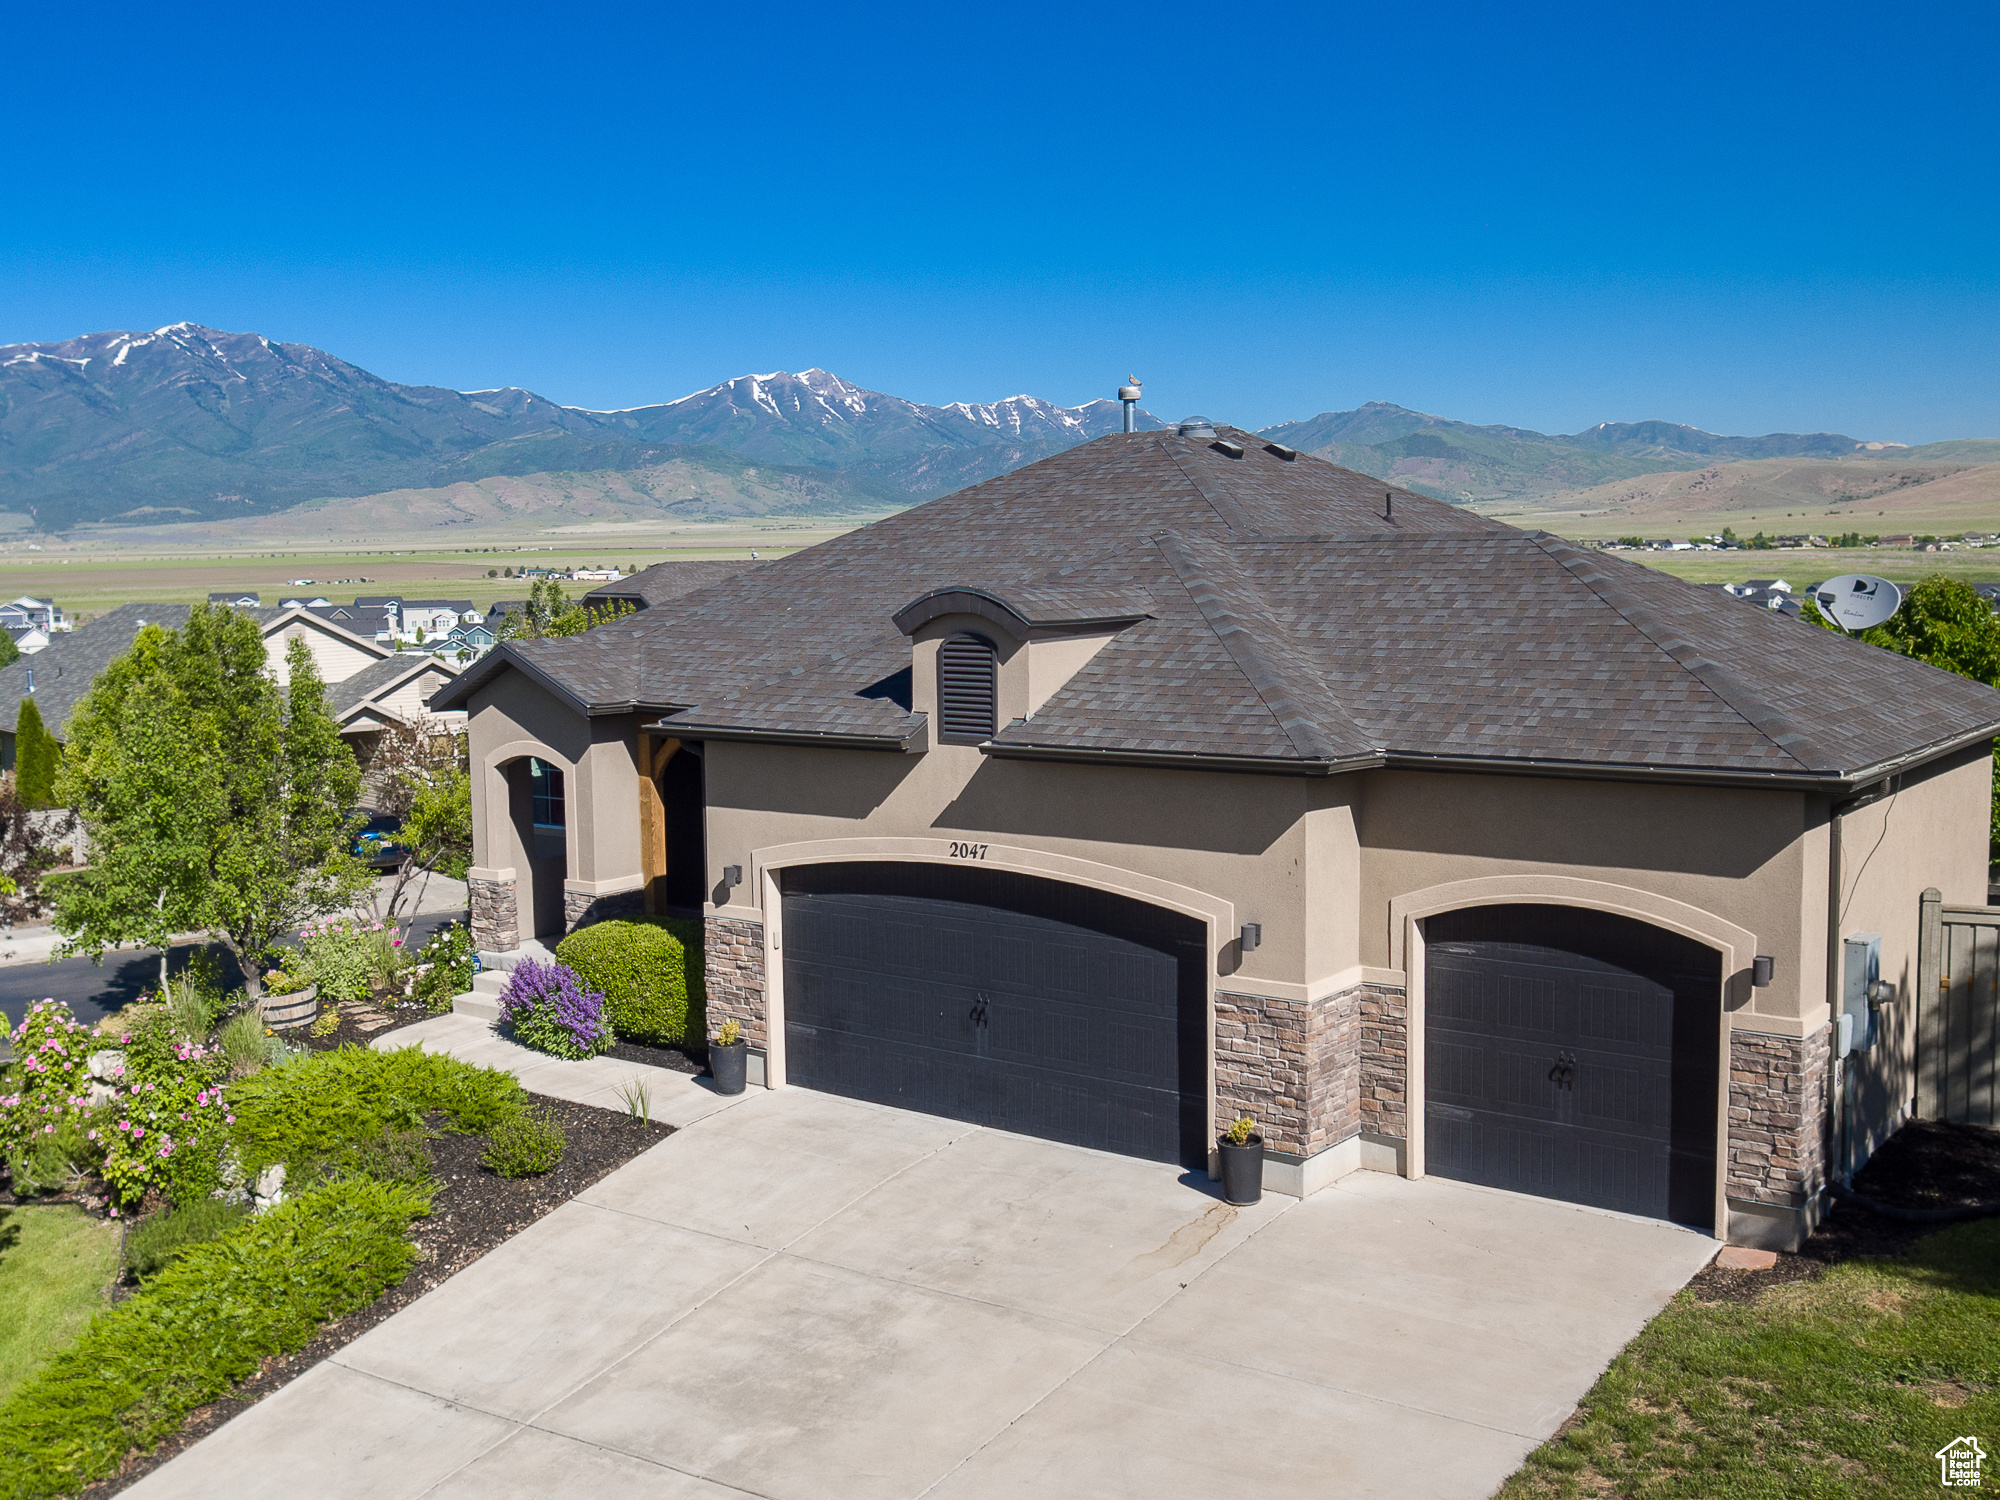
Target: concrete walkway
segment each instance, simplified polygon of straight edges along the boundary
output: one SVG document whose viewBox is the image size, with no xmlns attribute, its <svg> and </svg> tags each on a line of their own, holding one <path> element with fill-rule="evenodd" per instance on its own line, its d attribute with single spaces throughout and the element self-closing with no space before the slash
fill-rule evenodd
<svg viewBox="0 0 2000 1500">
<path fill-rule="evenodd" d="M 133 1500 L 208 1497 L 779 1497 L 784 1500 L 1018 1496 L 1484 1498 L 1561 1422 L 1613 1355 L 1710 1255 L 1714 1242 L 1672 1227 L 1462 1185 L 1359 1173 L 1303 1202 L 1277 1197 L 1238 1211 L 1175 1169 L 792 1089 L 722 1099 L 686 1075 L 669 1075 L 659 1114 L 687 1126 L 130 1489 Z M 543 1061 L 520 1072 L 529 1088 L 597 1101 L 605 1069 Z M 508 1054 L 434 1021 L 422 1040 L 479 1061 Z"/>
<path fill-rule="evenodd" d="M 644 1087 L 648 1095 L 652 1120 L 679 1127 L 750 1096 L 718 1096 L 709 1080 L 663 1068 L 607 1057 L 578 1061 L 558 1059 L 517 1044 L 500 1033 L 492 1020 L 448 1012 L 374 1038 L 371 1045 L 381 1050 L 417 1045 L 427 1051 L 448 1053 L 472 1064 L 509 1070 L 532 1093 L 622 1112 L 628 1108 L 621 1089 L 634 1083 Z"/>
</svg>

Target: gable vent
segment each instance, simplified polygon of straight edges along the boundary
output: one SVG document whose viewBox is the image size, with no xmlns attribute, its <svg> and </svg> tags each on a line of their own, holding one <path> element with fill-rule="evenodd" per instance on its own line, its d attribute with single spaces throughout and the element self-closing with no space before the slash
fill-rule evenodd
<svg viewBox="0 0 2000 1500">
<path fill-rule="evenodd" d="M 938 674 L 939 726 L 942 739 L 960 741 L 983 741 L 992 737 L 996 727 L 996 651 L 990 643 L 975 636 L 964 635 L 947 638 L 940 646 Z"/>
</svg>

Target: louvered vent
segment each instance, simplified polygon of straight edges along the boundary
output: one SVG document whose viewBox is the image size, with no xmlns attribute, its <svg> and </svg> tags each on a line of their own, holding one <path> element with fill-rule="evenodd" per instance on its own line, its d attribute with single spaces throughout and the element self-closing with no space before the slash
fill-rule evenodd
<svg viewBox="0 0 2000 1500">
<path fill-rule="evenodd" d="M 996 655 L 993 645 L 974 636 L 957 636 L 942 642 L 939 657 L 940 734 L 944 739 L 982 741 L 991 738 L 996 728 Z"/>
</svg>

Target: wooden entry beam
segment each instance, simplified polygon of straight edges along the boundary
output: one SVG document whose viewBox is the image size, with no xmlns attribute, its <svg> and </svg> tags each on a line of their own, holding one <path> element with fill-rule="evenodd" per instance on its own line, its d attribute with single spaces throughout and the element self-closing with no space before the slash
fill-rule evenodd
<svg viewBox="0 0 2000 1500">
<path fill-rule="evenodd" d="M 658 740 L 643 731 L 638 737 L 639 803 L 644 909 L 647 914 L 657 914 L 664 906 L 663 882 L 669 867 L 664 801 L 659 788 L 659 775 L 682 746 L 676 738 Z"/>
</svg>

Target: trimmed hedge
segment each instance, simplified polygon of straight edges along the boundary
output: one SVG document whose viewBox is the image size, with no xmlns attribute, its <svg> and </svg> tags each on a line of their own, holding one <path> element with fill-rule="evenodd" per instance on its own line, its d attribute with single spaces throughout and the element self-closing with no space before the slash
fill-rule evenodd
<svg viewBox="0 0 2000 1500">
<path fill-rule="evenodd" d="M 78 1343 L 56 1357 L 0 1407 L 0 1491 L 11 1500 L 35 1500 L 69 1494 L 116 1472 L 128 1451 L 152 1446 L 175 1429 L 188 1412 L 222 1395 L 269 1357 L 301 1349 L 329 1319 L 363 1308 L 406 1274 L 417 1253 L 405 1238 L 411 1220 L 429 1211 L 429 1193 L 407 1186 L 347 1177 L 307 1191 L 221 1239 L 189 1249 L 129 1301 L 96 1316 Z"/>
<path fill-rule="evenodd" d="M 570 934 L 557 947 L 555 956 L 605 997 L 605 1014 L 619 1038 L 653 1044 L 675 1044 L 705 1040 L 703 924 L 697 919 L 648 917 L 598 922 Z"/>
<path fill-rule="evenodd" d="M 336 1155 L 343 1145 L 378 1140 L 385 1130 L 405 1130 L 421 1125 L 424 1113 L 442 1110 L 457 1131 L 482 1132 L 525 1106 L 526 1094 L 515 1077 L 501 1070 L 472 1066 L 451 1057 L 410 1047 L 383 1052 L 351 1045 L 270 1069 L 229 1086 L 228 1102 L 235 1119 L 229 1133 L 248 1174 L 275 1163 L 299 1164 L 310 1158 Z"/>
</svg>

